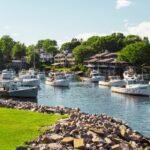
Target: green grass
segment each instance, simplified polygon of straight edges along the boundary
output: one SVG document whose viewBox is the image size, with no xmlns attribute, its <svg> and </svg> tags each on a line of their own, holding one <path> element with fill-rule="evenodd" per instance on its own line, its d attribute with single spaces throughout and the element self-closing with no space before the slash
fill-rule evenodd
<svg viewBox="0 0 150 150">
<path fill-rule="evenodd" d="M 56 114 L 44 114 L 36 112 L 33 112 L 21 110 L 12 109 L 4 108 L 0 108 L 0 150 L 16 150 L 14 149 L 18 146 L 26 145 L 23 142 L 32 140 L 36 138 L 40 135 L 41 132 L 45 132 L 43 131 L 46 130 L 46 127 L 53 124 L 57 121 L 62 118 L 66 118 L 67 116 Z"/>
<path fill-rule="evenodd" d="M 55 68 L 56 71 L 67 71 L 65 72 L 70 71 L 71 71 L 71 68 Z"/>
</svg>

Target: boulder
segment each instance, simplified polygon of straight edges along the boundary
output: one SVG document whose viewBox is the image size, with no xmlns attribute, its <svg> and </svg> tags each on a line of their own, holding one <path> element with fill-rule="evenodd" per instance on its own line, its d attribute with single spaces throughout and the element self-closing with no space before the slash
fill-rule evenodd
<svg viewBox="0 0 150 150">
<path fill-rule="evenodd" d="M 81 149 L 85 147 L 84 140 L 85 139 L 74 139 L 73 143 L 74 141 L 74 148 L 77 149 Z"/>
<path fill-rule="evenodd" d="M 100 135 L 104 136 L 105 134 L 105 133 L 102 129 L 90 128 L 89 130 L 99 135 Z"/>
<path fill-rule="evenodd" d="M 111 149 L 114 150 L 120 150 L 120 145 L 118 144 L 111 146 Z"/>
<path fill-rule="evenodd" d="M 61 143 L 63 144 L 72 143 L 73 145 L 73 142 L 74 138 L 72 137 L 66 137 L 62 139 Z"/>
<path fill-rule="evenodd" d="M 53 150 L 61 150 L 63 148 L 61 144 L 57 143 L 51 143 L 47 145 L 48 149 Z"/>
<path fill-rule="evenodd" d="M 64 138 L 63 137 L 63 136 L 56 134 L 52 134 L 52 136 L 51 134 L 49 138 L 54 141 L 58 141 Z"/>
</svg>

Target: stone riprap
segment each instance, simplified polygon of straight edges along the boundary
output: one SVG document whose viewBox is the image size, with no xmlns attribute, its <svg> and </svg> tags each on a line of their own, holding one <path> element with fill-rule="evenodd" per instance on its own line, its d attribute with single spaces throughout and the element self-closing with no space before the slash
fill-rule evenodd
<svg viewBox="0 0 150 150">
<path fill-rule="evenodd" d="M 6 101 L 0 101 L 0 107 L 14 108 L 18 109 L 22 109 L 41 112 L 44 113 L 52 113 L 69 114 L 69 118 L 61 120 L 59 122 L 52 126 L 37 139 L 26 143 L 29 145 L 27 149 L 36 150 L 72 150 L 76 149 L 91 150 L 150 150 L 150 138 L 146 137 L 139 133 L 133 130 L 126 124 L 119 120 L 113 118 L 104 114 L 99 115 L 93 114 L 81 113 L 79 109 L 73 109 L 65 107 L 57 107 L 41 106 L 31 102 L 21 102 L 8 100 Z M 18 150 L 24 149 L 22 147 L 18 147 Z"/>
</svg>

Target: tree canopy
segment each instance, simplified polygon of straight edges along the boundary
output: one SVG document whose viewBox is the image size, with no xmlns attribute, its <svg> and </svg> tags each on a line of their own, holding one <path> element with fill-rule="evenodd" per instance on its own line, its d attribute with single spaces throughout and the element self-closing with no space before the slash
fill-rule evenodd
<svg viewBox="0 0 150 150">
<path fill-rule="evenodd" d="M 20 43 L 21 42 L 18 42 L 13 46 L 12 51 L 12 58 L 15 59 L 20 59 L 21 57 L 26 55 L 26 46 L 25 45 Z"/>
<path fill-rule="evenodd" d="M 130 44 L 128 45 L 119 52 L 118 59 L 121 60 L 126 61 L 132 64 L 139 65 L 145 64 L 145 63 L 149 65 L 150 65 L 150 44 L 144 41 L 140 41 L 142 42 L 136 42 L 132 44 Z"/>
<path fill-rule="evenodd" d="M 58 50 L 57 46 L 57 42 L 54 40 L 48 39 L 44 39 L 46 40 L 39 40 L 36 45 L 37 50 L 38 49 L 42 49 L 46 52 L 54 54 L 56 54 Z"/>
<path fill-rule="evenodd" d="M 73 49 L 80 45 L 82 41 L 83 40 L 73 39 L 72 38 L 71 42 L 67 42 L 63 44 L 62 45 L 60 49 L 60 51 L 66 51 L 66 50 L 71 53 Z"/>
</svg>

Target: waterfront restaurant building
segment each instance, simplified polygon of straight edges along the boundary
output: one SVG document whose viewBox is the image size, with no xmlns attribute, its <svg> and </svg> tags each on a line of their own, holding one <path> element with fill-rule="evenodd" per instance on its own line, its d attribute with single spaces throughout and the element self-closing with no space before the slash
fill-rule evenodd
<svg viewBox="0 0 150 150">
<path fill-rule="evenodd" d="M 124 61 L 117 61 L 117 55 L 119 54 L 115 53 L 103 52 L 105 53 L 99 53 L 89 58 L 88 60 L 84 61 L 84 64 L 91 70 L 98 70 L 101 74 L 106 75 L 122 75 L 123 71 L 127 69 L 128 63 Z"/>
</svg>

